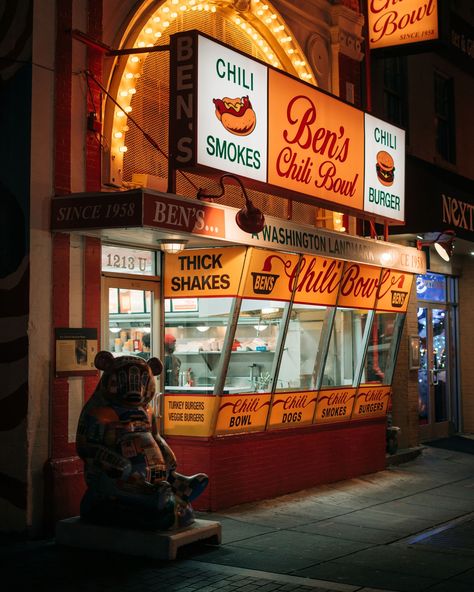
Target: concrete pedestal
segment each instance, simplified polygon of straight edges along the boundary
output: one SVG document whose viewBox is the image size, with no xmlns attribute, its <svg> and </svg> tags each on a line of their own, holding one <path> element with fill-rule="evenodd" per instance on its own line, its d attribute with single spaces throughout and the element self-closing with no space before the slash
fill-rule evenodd
<svg viewBox="0 0 474 592">
<path fill-rule="evenodd" d="M 177 551 L 181 547 L 197 541 L 204 540 L 212 544 L 221 544 L 221 526 L 218 522 L 203 520 L 197 520 L 188 527 L 171 531 L 145 531 L 96 525 L 81 521 L 80 517 L 74 517 L 57 522 L 56 530 L 56 540 L 57 544 L 76 547 L 109 551 L 132 555 L 164 560 L 176 560 Z"/>
</svg>

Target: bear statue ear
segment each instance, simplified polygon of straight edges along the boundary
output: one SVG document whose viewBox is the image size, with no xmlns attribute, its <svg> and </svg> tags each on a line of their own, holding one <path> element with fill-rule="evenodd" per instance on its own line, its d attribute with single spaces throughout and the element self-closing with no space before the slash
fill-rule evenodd
<svg viewBox="0 0 474 592">
<path fill-rule="evenodd" d="M 153 375 L 156 376 L 160 375 L 163 369 L 163 365 L 160 359 L 156 357 L 153 357 L 148 360 L 148 365 L 152 371 Z"/>
<path fill-rule="evenodd" d="M 100 370 L 107 371 L 113 367 L 114 363 L 114 357 L 110 352 L 106 351 L 99 351 L 96 355 L 94 360 L 94 364 L 96 368 Z"/>
</svg>

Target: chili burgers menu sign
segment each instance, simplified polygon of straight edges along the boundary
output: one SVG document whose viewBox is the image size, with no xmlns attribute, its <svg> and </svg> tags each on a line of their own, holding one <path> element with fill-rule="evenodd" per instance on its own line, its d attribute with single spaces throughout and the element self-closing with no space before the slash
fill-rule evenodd
<svg viewBox="0 0 474 592">
<path fill-rule="evenodd" d="M 198 171 L 216 171 L 237 174 L 249 180 L 251 185 L 288 198 L 356 214 L 365 212 L 375 219 L 404 223 L 404 174 L 405 140 L 404 131 L 366 114 L 350 105 L 302 81 L 206 37 L 195 30 L 171 36 L 171 100 L 170 151 L 174 168 L 187 168 Z"/>
</svg>

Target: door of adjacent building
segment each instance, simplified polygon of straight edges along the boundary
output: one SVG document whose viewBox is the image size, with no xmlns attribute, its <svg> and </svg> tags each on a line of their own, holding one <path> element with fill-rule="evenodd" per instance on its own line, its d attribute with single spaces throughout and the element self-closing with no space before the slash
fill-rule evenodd
<svg viewBox="0 0 474 592">
<path fill-rule="evenodd" d="M 420 342 L 420 364 L 418 376 L 419 426 L 420 442 L 448 436 L 453 430 L 457 430 L 458 421 L 457 414 L 457 388 L 455 354 L 456 340 L 454 334 L 454 308 L 448 300 L 448 279 L 438 274 L 427 274 L 417 278 L 418 312 L 418 334 Z"/>
</svg>

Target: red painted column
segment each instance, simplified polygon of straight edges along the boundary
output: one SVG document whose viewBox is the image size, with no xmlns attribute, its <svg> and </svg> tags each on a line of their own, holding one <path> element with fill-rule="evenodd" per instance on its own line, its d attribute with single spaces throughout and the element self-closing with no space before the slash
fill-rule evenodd
<svg viewBox="0 0 474 592">
<path fill-rule="evenodd" d="M 84 302 L 83 300 L 84 311 L 83 315 L 84 321 L 84 326 L 88 328 L 96 328 L 98 337 L 98 349 L 100 350 L 101 283 L 101 245 L 100 240 L 90 237 L 85 237 L 84 254 Z M 91 396 L 95 389 L 99 378 L 99 372 L 94 376 L 88 376 L 84 378 L 84 399 L 86 400 Z"/>
</svg>

